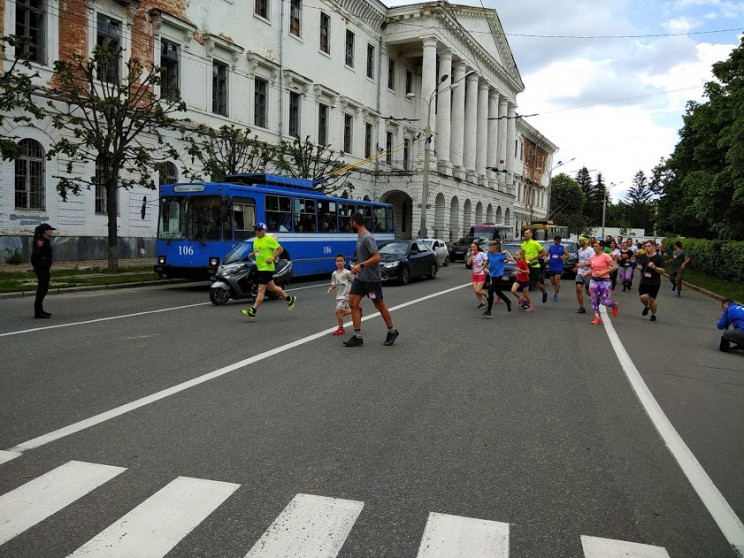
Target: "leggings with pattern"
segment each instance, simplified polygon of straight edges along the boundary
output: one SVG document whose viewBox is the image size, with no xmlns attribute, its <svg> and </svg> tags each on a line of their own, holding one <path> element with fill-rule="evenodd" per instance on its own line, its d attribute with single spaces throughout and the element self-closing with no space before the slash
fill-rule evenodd
<svg viewBox="0 0 744 558">
<path fill-rule="evenodd" d="M 620 279 L 621 283 L 630 282 L 632 281 L 633 271 L 633 267 L 627 266 L 629 267 L 620 267 L 619 269 Z"/>
<path fill-rule="evenodd" d="M 599 304 L 614 308 L 615 304 L 609 297 L 610 287 L 610 283 L 609 279 L 599 279 L 591 278 L 589 290 L 591 294 L 591 298 L 593 309 L 595 314 L 599 315 Z"/>
</svg>

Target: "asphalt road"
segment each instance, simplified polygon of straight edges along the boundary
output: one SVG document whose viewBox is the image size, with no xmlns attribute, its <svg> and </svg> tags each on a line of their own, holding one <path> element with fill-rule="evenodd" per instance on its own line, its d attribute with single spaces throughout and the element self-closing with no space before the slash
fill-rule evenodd
<svg viewBox="0 0 744 558">
<path fill-rule="evenodd" d="M 558 303 L 539 304 L 532 314 L 496 305 L 491 321 L 482 318 L 469 285 L 469 272 L 460 264 L 441 269 L 437 279 L 383 289 L 400 336 L 393 347 L 384 347 L 385 326 L 365 300 L 364 347 L 346 348 L 334 336 L 333 295 L 326 295 L 326 281 L 294 283 L 291 287 L 299 302 L 291 313 L 281 301 L 265 302 L 253 323 L 240 315 L 241 302 L 212 306 L 205 283 L 54 295 L 46 300 L 50 321 L 32 320 L 32 299 L 0 299 L 0 556 L 25 557 L 80 555 L 114 556 L 118 544 L 121 555 L 140 556 L 329 556 L 360 557 L 476 556 L 545 557 L 667 556 L 673 557 L 737 557 L 729 539 L 738 537 L 744 511 L 744 443 L 744 354 L 718 352 L 720 304 L 689 290 L 678 300 L 663 286 L 657 323 L 642 317 L 636 293 L 617 293 L 621 314 L 610 322 L 628 362 L 620 361 L 607 328 L 588 324 L 592 314 L 577 315 L 572 281 L 565 281 Z M 657 416 L 642 405 L 627 375 L 629 361 L 711 483 L 700 488 L 699 472 L 678 457 Z M 712 485 L 732 514 L 727 518 L 708 509 Z"/>
</svg>

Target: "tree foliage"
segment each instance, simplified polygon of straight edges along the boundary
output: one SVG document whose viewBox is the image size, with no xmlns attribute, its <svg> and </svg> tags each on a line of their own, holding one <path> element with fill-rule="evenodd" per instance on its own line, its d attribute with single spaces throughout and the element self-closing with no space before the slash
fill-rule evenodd
<svg viewBox="0 0 744 558">
<path fill-rule="evenodd" d="M 32 80 L 39 74 L 32 71 L 27 52 L 28 38 L 11 35 L 0 37 L 0 60 L 4 60 L 6 52 L 10 47 L 15 51 L 9 67 L 4 73 L 0 73 L 0 127 L 4 124 L 6 118 L 16 123 L 29 122 L 34 118 L 39 118 L 43 116 L 41 109 L 34 101 L 33 96 L 34 88 Z M 18 156 L 18 148 L 17 137 L 4 136 L 0 137 L 0 159 L 4 160 L 13 159 Z"/>
<path fill-rule="evenodd" d="M 48 105 L 54 127 L 62 132 L 49 151 L 49 157 L 64 155 L 66 176 L 59 176 L 57 190 L 64 201 L 69 194 L 78 195 L 84 187 L 103 186 L 106 197 L 106 211 L 108 218 L 108 265 L 110 270 L 118 269 L 117 202 L 118 188 L 128 189 L 136 185 L 154 189 L 153 168 L 161 161 L 177 158 L 178 154 L 163 134 L 177 127 L 177 121 L 170 116 L 174 113 L 185 110 L 185 105 L 177 93 L 174 98 L 165 98 L 160 88 L 162 68 L 152 66 L 146 67 L 137 59 L 132 57 L 124 64 L 121 52 L 98 46 L 89 58 L 79 54 L 72 55 L 68 60 L 55 62 L 53 79 L 56 86 Z M 98 176 L 83 177 L 77 169 L 78 163 L 89 167 L 95 164 L 98 169 Z M 124 76 L 119 76 L 121 66 L 125 69 Z"/>
<path fill-rule="evenodd" d="M 639 170 L 633 177 L 632 184 L 626 195 L 625 217 L 631 228 L 640 228 L 645 230 L 653 227 L 653 205 L 652 201 L 653 191 L 650 182 L 643 171 Z"/>
<path fill-rule="evenodd" d="M 259 140 L 257 136 L 251 136 L 251 130 L 230 125 L 223 125 L 218 130 L 205 125 L 200 125 L 184 134 L 186 145 L 186 152 L 191 158 L 192 164 L 198 161 L 199 165 L 188 167 L 184 174 L 191 180 L 203 180 L 207 178 L 213 181 L 223 181 L 227 175 L 256 172 L 265 172 L 268 164 L 276 158 L 276 148 Z"/>
<path fill-rule="evenodd" d="M 340 154 L 332 150 L 327 146 L 311 143 L 309 135 L 303 140 L 296 136 L 290 141 L 283 140 L 278 147 L 275 164 L 278 171 L 291 177 L 315 180 L 326 179 L 317 184 L 317 189 L 331 195 L 339 193 L 339 189 L 350 193 L 353 187 L 341 174 L 337 175 L 332 173 L 345 167 L 345 162 L 340 158 Z"/>
<path fill-rule="evenodd" d="M 713 73 L 717 81 L 708 82 L 705 87 L 706 103 L 689 102 L 680 132 L 680 141 L 665 166 L 663 181 L 663 196 L 660 203 L 659 222 L 663 230 L 687 236 L 728 239 L 744 239 L 744 221 L 741 217 L 744 213 L 744 77 L 744 36 L 726 61 L 713 64 Z"/>
<path fill-rule="evenodd" d="M 585 224 L 585 219 L 583 215 L 583 209 L 586 202 L 586 196 L 582 190 L 578 182 L 565 173 L 561 173 L 551 179 L 551 212 L 550 217 L 556 224 L 568 226 L 570 232 L 583 232 Z"/>
</svg>

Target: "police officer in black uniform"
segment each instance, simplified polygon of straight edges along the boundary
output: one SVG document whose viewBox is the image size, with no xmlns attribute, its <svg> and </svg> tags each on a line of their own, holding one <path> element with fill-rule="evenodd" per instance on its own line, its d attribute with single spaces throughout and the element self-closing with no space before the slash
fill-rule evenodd
<svg viewBox="0 0 744 558">
<path fill-rule="evenodd" d="M 50 313 L 44 311 L 43 306 L 43 301 L 48 291 L 51 277 L 51 269 L 53 257 L 50 239 L 53 233 L 51 232 L 57 230 L 47 223 L 44 223 L 36 227 L 34 236 L 31 259 L 32 266 L 37 276 L 38 282 L 34 306 L 34 317 L 38 319 L 47 319 L 51 317 Z"/>
</svg>

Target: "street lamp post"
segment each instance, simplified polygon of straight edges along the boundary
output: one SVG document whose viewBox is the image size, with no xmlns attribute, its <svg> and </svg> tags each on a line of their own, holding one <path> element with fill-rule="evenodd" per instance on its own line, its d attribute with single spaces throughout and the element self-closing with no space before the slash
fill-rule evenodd
<svg viewBox="0 0 744 558">
<path fill-rule="evenodd" d="M 429 184 L 429 164 L 430 160 L 431 128 L 431 111 L 433 99 L 440 93 L 448 89 L 453 89 L 459 86 L 459 83 L 453 83 L 448 87 L 441 90 L 438 89 L 440 84 L 448 79 L 450 75 L 444 74 L 437 83 L 434 90 L 427 101 L 427 123 L 425 131 L 424 166 L 422 189 L 421 214 L 419 234 L 419 238 L 427 238 L 426 218 Z"/>
<path fill-rule="evenodd" d="M 608 194 L 608 190 L 605 190 L 603 196 L 602 219 L 602 239 L 606 238 L 605 237 L 605 232 L 606 210 L 606 206 Z"/>
</svg>

